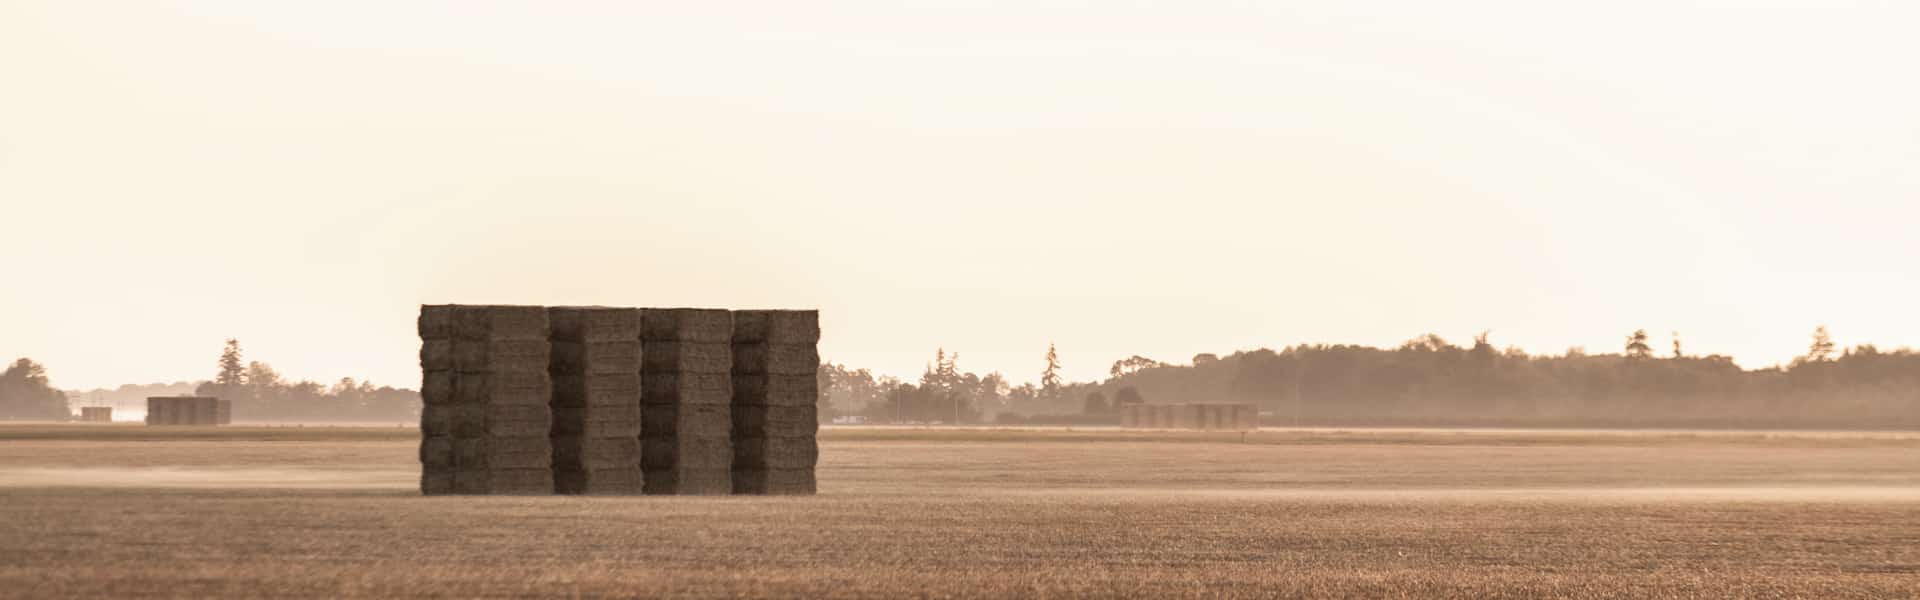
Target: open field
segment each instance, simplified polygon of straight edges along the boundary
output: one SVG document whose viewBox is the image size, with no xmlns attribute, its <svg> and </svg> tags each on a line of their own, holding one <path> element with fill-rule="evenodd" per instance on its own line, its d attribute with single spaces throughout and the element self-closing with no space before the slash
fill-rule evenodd
<svg viewBox="0 0 1920 600">
<path fill-rule="evenodd" d="M 1920 435 L 1900 433 L 1613 432 L 1609 431 L 1289 430 L 1239 434 L 1084 430 L 827 429 L 822 432 L 821 496 L 801 498 L 707 498 L 419 497 L 414 430 L 403 428 L 151 428 L 135 426 L 0 426 L 0 596 L 661 596 L 1102 596 L 1207 597 L 1330 596 L 1617 597 L 1621 596 L 1912 597 L 1920 594 Z"/>
</svg>

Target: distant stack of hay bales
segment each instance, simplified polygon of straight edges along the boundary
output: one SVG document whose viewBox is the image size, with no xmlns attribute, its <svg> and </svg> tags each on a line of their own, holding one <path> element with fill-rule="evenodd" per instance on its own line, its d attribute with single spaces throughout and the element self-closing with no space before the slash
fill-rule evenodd
<svg viewBox="0 0 1920 600">
<path fill-rule="evenodd" d="M 816 489 L 819 325 L 816 311 L 739 311 L 692 309 L 423 305 L 420 317 L 423 410 L 421 428 L 422 491 L 426 494 L 812 494 Z"/>
<path fill-rule="evenodd" d="M 735 311 L 732 340 L 733 366 L 732 436 L 735 454 L 732 466 L 733 492 L 747 494 L 815 494 L 814 470 L 818 459 L 817 374 L 820 362 L 817 347 L 820 332 L 817 311 Z"/>
<path fill-rule="evenodd" d="M 1125 428 L 1180 429 L 1242 431 L 1258 429 L 1257 408 L 1254 404 L 1229 403 L 1191 403 L 1187 404 L 1134 404 L 1120 407 L 1120 425 Z"/>
<path fill-rule="evenodd" d="M 734 458 L 732 442 L 732 315 L 723 309 L 642 309 L 642 434 L 645 487 L 646 494 L 697 495 L 731 494 L 732 490 L 731 470 Z"/>
<path fill-rule="evenodd" d="M 109 406 L 86 406 L 80 408 L 80 421 L 92 423 L 108 423 L 112 422 L 112 417 L 113 407 Z"/>
<path fill-rule="evenodd" d="M 643 493 L 640 433 L 642 429 L 640 311 L 632 308 L 583 307 L 558 307 L 548 309 L 551 331 L 551 373 L 554 388 L 552 441 L 553 447 L 554 491 L 563 494 L 625 495 Z"/>
<path fill-rule="evenodd" d="M 184 425 L 201 426 L 224 425 L 230 423 L 230 402 L 215 397 L 195 396 L 163 396 L 148 398 L 148 409 L 145 422 L 149 425 Z M 110 407 L 106 419 L 111 420 Z"/>
<path fill-rule="evenodd" d="M 423 398 L 421 459 L 423 466 L 421 489 L 426 494 L 523 494 L 552 493 L 554 486 L 550 432 L 552 427 L 549 328 L 546 310 L 540 306 L 423 306 L 418 325 L 422 340 Z"/>
</svg>

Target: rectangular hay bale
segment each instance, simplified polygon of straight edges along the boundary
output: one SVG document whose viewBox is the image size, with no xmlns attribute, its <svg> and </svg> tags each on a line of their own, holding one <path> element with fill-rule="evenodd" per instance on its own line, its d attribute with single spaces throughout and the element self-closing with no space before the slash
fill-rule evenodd
<svg viewBox="0 0 1920 600">
<path fill-rule="evenodd" d="M 733 360 L 732 372 L 736 375 L 748 374 L 807 375 L 816 374 L 820 367 L 820 360 L 816 345 L 810 344 L 736 343 L 732 346 Z"/>
<path fill-rule="evenodd" d="M 727 405 L 733 403 L 735 389 L 734 380 L 730 373 L 668 373 L 648 373 L 642 376 L 640 384 L 642 388 L 641 400 L 644 405 L 676 404 L 681 405 Z"/>
<path fill-rule="evenodd" d="M 648 405 L 643 407 L 641 423 L 641 437 L 650 439 L 657 438 L 672 438 L 681 436 L 710 437 L 726 437 L 735 425 L 731 407 L 725 404 L 667 405 Z"/>
<path fill-rule="evenodd" d="M 732 341 L 736 343 L 816 344 L 821 336 L 817 310 L 742 310 L 733 312 L 733 332 Z"/>
<path fill-rule="evenodd" d="M 730 374 L 733 369 L 732 345 L 725 343 L 670 341 L 647 341 L 642 344 L 641 373 L 677 373 Z"/>
<path fill-rule="evenodd" d="M 727 495 L 733 492 L 732 470 L 725 468 L 712 469 L 679 469 L 665 470 L 647 469 L 643 471 L 644 493 L 650 495 Z"/>
<path fill-rule="evenodd" d="M 734 494 L 765 495 L 812 495 L 817 493 L 817 485 L 815 469 L 789 469 L 787 470 L 737 470 L 733 472 Z"/>
<path fill-rule="evenodd" d="M 453 338 L 464 340 L 547 340 L 550 332 L 546 307 L 536 306 L 486 305 L 455 305 L 453 312 Z"/>
<path fill-rule="evenodd" d="M 729 311 L 717 309 L 669 308 L 642 308 L 641 313 L 641 339 L 648 341 L 675 341 L 724 344 L 732 341 L 733 318 Z"/>
<path fill-rule="evenodd" d="M 551 469 L 554 459 L 550 440 L 543 435 L 539 437 L 495 437 L 453 440 L 454 464 L 459 470 L 480 469 L 492 470 L 511 469 Z"/>
<path fill-rule="evenodd" d="M 550 361 L 548 367 L 550 374 L 621 374 L 642 372 L 641 343 L 638 339 L 626 341 L 576 342 L 556 341 L 551 343 Z"/>
<path fill-rule="evenodd" d="M 550 329 L 549 338 L 556 341 L 579 342 L 636 341 L 640 340 L 641 322 L 640 310 L 635 308 L 596 307 L 551 307 L 547 309 Z"/>
<path fill-rule="evenodd" d="M 641 463 L 641 445 L 638 437 L 609 438 L 590 438 L 578 436 L 556 436 L 552 438 L 553 452 L 553 468 L 558 471 L 569 470 L 578 471 L 627 466 L 638 468 Z"/>
<path fill-rule="evenodd" d="M 737 405 L 732 408 L 732 431 L 735 438 L 815 436 L 818 430 L 818 408 L 814 406 L 783 406 Z"/>
<path fill-rule="evenodd" d="M 718 436 L 655 438 L 643 438 L 642 465 L 645 470 L 675 470 L 730 469 L 734 461 L 734 452 L 730 438 L 724 432 Z"/>
<path fill-rule="evenodd" d="M 624 466 L 586 470 L 554 470 L 554 491 L 559 494 L 578 495 L 637 495 L 644 492 L 644 480 L 642 472 L 636 463 Z"/>
<path fill-rule="evenodd" d="M 734 470 L 797 469 L 811 469 L 817 465 L 819 451 L 814 437 L 807 436 L 786 438 L 744 438 L 734 440 L 735 458 L 733 465 Z"/>
<path fill-rule="evenodd" d="M 774 406 L 817 406 L 819 398 L 818 379 L 816 372 L 802 375 L 746 375 L 733 378 L 733 405 Z"/>
</svg>

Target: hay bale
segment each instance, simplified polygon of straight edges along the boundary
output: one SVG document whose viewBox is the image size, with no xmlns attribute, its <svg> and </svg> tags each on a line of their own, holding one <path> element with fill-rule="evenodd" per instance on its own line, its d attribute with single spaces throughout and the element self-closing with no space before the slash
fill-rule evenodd
<svg viewBox="0 0 1920 600">
<path fill-rule="evenodd" d="M 423 495 L 447 495 L 456 493 L 455 488 L 455 471 L 451 469 L 443 469 L 425 468 L 422 472 L 420 487 Z"/>
<path fill-rule="evenodd" d="M 818 491 L 814 469 L 807 469 L 773 470 L 737 470 L 733 472 L 734 494 L 772 495 L 813 495 Z"/>
<path fill-rule="evenodd" d="M 645 341 L 671 341 L 726 344 L 732 341 L 733 318 L 729 311 L 714 309 L 669 308 L 641 308 L 641 339 Z"/>
<path fill-rule="evenodd" d="M 643 470 L 644 493 L 650 495 L 725 495 L 733 492 L 732 470 L 726 468 L 708 469 Z"/>
<path fill-rule="evenodd" d="M 454 337 L 453 314 L 455 310 L 455 305 L 422 305 L 417 320 L 417 333 L 424 340 L 448 340 Z"/>
<path fill-rule="evenodd" d="M 506 340 L 548 340 L 550 330 L 545 307 L 532 306 L 482 305 L 455 305 L 453 309 L 453 330 L 455 339 L 475 341 Z"/>
<path fill-rule="evenodd" d="M 642 377 L 638 372 L 623 373 L 568 374 L 551 376 L 552 386 L 552 405 L 556 407 L 623 406 L 639 403 L 643 390 Z"/>
<path fill-rule="evenodd" d="M 462 373 L 455 379 L 456 403 L 463 404 L 488 405 L 521 404 L 548 406 L 553 394 L 551 379 L 543 368 L 539 372 L 471 373 Z"/>
<path fill-rule="evenodd" d="M 642 413 L 638 404 L 629 406 L 617 405 L 586 407 L 558 407 L 553 409 L 553 436 L 567 435 L 597 438 L 614 437 L 639 437 L 642 433 Z"/>
<path fill-rule="evenodd" d="M 542 434 L 538 437 L 509 437 L 501 436 L 467 439 L 453 438 L 452 443 L 454 451 L 454 465 L 459 470 L 542 469 L 550 469 L 554 462 L 551 441 Z"/>
<path fill-rule="evenodd" d="M 732 345 L 724 343 L 688 342 L 678 341 L 648 341 L 643 343 L 641 372 L 646 373 L 689 373 L 730 374 L 733 369 Z"/>
<path fill-rule="evenodd" d="M 450 371 L 455 369 L 454 341 L 450 339 L 424 339 L 419 354 L 419 361 L 423 371 Z"/>
<path fill-rule="evenodd" d="M 733 470 L 800 469 L 810 469 L 816 466 L 820 454 L 813 436 L 795 437 L 774 437 L 738 438 L 734 439 L 735 459 L 733 465 Z"/>
<path fill-rule="evenodd" d="M 454 434 L 460 413 L 467 410 L 467 407 L 448 404 L 425 404 L 422 408 L 420 426 L 423 436 L 449 436 Z"/>
<path fill-rule="evenodd" d="M 455 465 L 454 439 L 444 435 L 429 435 L 423 436 L 419 450 L 419 459 L 426 469 L 452 469 Z"/>
<path fill-rule="evenodd" d="M 690 435 L 702 437 L 726 437 L 734 426 L 733 410 L 725 405 L 708 404 L 686 405 L 645 405 L 642 410 L 641 438 L 672 438 L 682 435 Z"/>
<path fill-rule="evenodd" d="M 545 340 L 510 339 L 506 340 L 459 340 L 452 342 L 454 370 L 463 373 L 547 372 L 550 367 L 550 343 Z"/>
<path fill-rule="evenodd" d="M 662 470 L 679 471 L 714 469 L 726 470 L 731 468 L 734 458 L 731 440 L 725 433 L 719 436 L 692 436 L 644 438 L 641 466 L 648 471 Z"/>
<path fill-rule="evenodd" d="M 643 405 L 662 405 L 667 404 L 690 405 L 727 405 L 733 403 L 734 395 L 733 377 L 728 373 L 700 373 L 648 372 L 643 375 L 640 383 L 642 388 L 641 401 Z"/>
<path fill-rule="evenodd" d="M 598 438 L 569 435 L 551 437 L 553 456 L 552 466 L 557 471 L 578 471 L 627 466 L 637 468 L 641 463 L 641 448 L 640 439 L 636 437 Z"/>
<path fill-rule="evenodd" d="M 733 312 L 733 332 L 732 341 L 738 343 L 798 344 L 815 345 L 821 337 L 817 310 L 742 310 Z"/>
<path fill-rule="evenodd" d="M 817 374 L 811 373 L 803 375 L 764 375 L 733 378 L 733 404 L 740 405 L 773 406 L 817 406 L 819 396 Z"/>
<path fill-rule="evenodd" d="M 636 464 L 623 465 L 625 466 L 585 470 L 554 470 L 554 491 L 559 494 L 580 495 L 636 495 L 644 492 L 644 481 L 642 472 Z"/>
<path fill-rule="evenodd" d="M 232 421 L 232 405 L 231 401 L 223 399 L 217 400 L 216 425 L 229 425 Z"/>
<path fill-rule="evenodd" d="M 641 343 L 637 340 L 621 341 L 572 342 L 564 341 L 555 341 L 551 343 L 550 361 L 548 367 L 550 374 L 614 374 L 637 373 L 641 371 Z"/>
<path fill-rule="evenodd" d="M 420 392 L 423 403 L 427 405 L 442 404 L 450 404 L 456 401 L 455 373 L 449 370 L 430 370 L 423 372 Z"/>
<path fill-rule="evenodd" d="M 816 435 L 818 428 L 818 408 L 814 406 L 785 406 L 740 405 L 732 407 L 732 435 L 737 439 L 767 437 L 791 437 Z"/>
<path fill-rule="evenodd" d="M 633 308 L 599 307 L 551 307 L 547 309 L 550 328 L 549 339 L 556 341 L 575 342 L 636 342 L 640 339 L 641 321 L 640 310 Z"/>
<path fill-rule="evenodd" d="M 463 494 L 526 495 L 543 495 L 552 494 L 554 490 L 554 474 L 549 468 L 529 469 L 468 469 L 463 467 L 454 472 L 454 493 Z"/>
<path fill-rule="evenodd" d="M 735 375 L 748 374 L 808 375 L 817 373 L 820 366 L 820 360 L 816 345 L 810 344 L 735 343 L 732 347 L 732 371 Z"/>
</svg>

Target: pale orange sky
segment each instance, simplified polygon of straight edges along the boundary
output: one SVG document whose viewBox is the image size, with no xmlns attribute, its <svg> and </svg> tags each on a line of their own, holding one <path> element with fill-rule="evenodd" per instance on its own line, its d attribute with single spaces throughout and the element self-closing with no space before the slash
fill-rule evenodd
<svg viewBox="0 0 1920 600">
<path fill-rule="evenodd" d="M 1182 363 L 1196 353 L 1326 342 L 1391 345 L 1429 330 L 1463 343 L 1480 330 L 1534 352 L 1614 351 L 1633 328 L 1682 333 L 1689 349 L 1763 367 L 1803 351 L 1811 328 L 1825 322 L 1843 344 L 1920 345 L 1920 252 L 1911 235 L 1920 214 L 1919 4 L 1890 2 L 1348 3 L 811 2 L 807 3 L 101 2 L 15 0 L 0 5 L 0 246 L 10 266 L 0 304 L 0 354 L 41 360 L 62 388 L 208 378 L 224 337 L 292 376 L 417 386 L 413 317 L 420 302 L 822 308 L 827 359 L 912 378 L 940 345 L 961 352 L 961 368 L 1034 380 L 1048 342 L 1057 342 L 1073 379 L 1092 379 L 1131 353 Z"/>
</svg>

